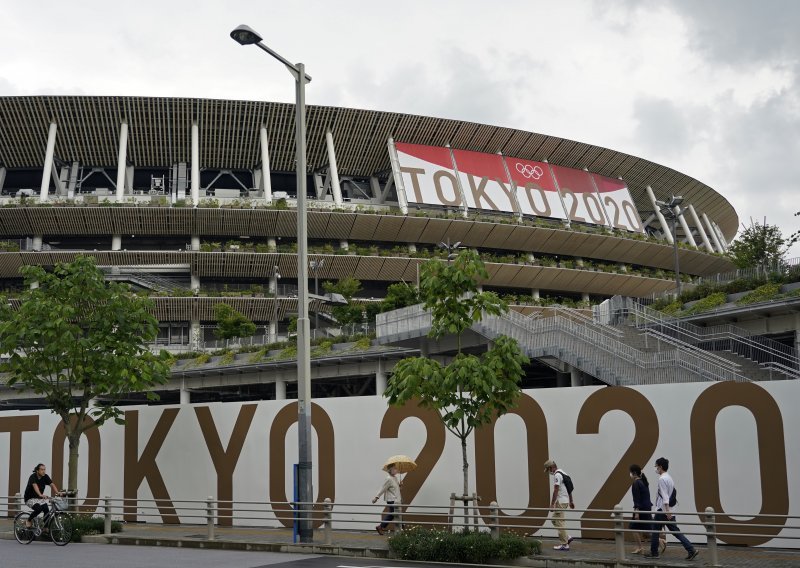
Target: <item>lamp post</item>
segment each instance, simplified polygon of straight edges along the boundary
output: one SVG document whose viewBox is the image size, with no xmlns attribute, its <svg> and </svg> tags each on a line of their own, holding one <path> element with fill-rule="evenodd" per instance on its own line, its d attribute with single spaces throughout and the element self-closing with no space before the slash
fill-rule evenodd
<svg viewBox="0 0 800 568">
<path fill-rule="evenodd" d="M 274 266 L 274 270 L 275 286 L 273 302 L 274 308 L 273 312 L 274 332 L 271 342 L 277 342 L 278 334 L 278 286 L 281 276 L 278 270 L 278 266 Z"/>
<path fill-rule="evenodd" d="M 683 210 L 678 207 L 683 201 L 682 197 L 673 195 L 668 202 L 657 201 L 655 202 L 663 216 L 670 221 L 674 250 L 675 281 L 676 283 L 676 297 L 681 296 L 681 285 L 679 267 L 678 242 L 676 232 L 676 224 L 680 216 L 683 215 Z"/>
<path fill-rule="evenodd" d="M 318 274 L 319 270 L 324 264 L 324 259 L 319 259 L 317 260 L 311 260 L 309 263 L 310 267 L 313 272 L 315 281 L 315 295 L 319 297 L 318 282 Z M 318 309 L 315 313 L 315 337 L 317 336 L 319 327 L 318 324 Z"/>
<path fill-rule="evenodd" d="M 297 264 L 298 294 L 297 347 L 298 416 L 298 484 L 299 512 L 298 531 L 301 543 L 313 543 L 313 527 L 310 511 L 313 498 L 311 445 L 310 362 L 310 340 L 308 284 L 306 185 L 307 181 L 305 111 L 305 84 L 311 81 L 311 77 L 305 73 L 304 63 L 293 64 L 263 43 L 260 35 L 247 25 L 241 25 L 230 33 L 231 37 L 241 45 L 255 45 L 283 64 L 294 78 L 296 85 L 296 123 L 295 127 L 296 147 L 297 205 L 297 235 L 298 251 Z"/>
</svg>

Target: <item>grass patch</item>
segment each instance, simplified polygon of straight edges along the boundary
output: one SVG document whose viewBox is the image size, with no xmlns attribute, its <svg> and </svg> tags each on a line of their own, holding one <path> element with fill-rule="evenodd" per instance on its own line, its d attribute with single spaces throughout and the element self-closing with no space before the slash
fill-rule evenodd
<svg viewBox="0 0 800 568">
<path fill-rule="evenodd" d="M 398 559 L 435 562 L 460 563 L 475 563 L 482 564 L 497 560 L 509 560 L 538 553 L 541 549 L 541 543 L 512 534 L 503 533 L 497 541 L 487 532 L 474 532 L 452 533 L 448 531 L 418 527 L 414 527 L 396 534 L 388 539 L 389 549 Z"/>
</svg>

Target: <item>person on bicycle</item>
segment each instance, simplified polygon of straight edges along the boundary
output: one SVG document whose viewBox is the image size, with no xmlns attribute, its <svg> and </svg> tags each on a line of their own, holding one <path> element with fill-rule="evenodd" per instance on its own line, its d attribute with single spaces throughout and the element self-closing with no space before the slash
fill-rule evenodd
<svg viewBox="0 0 800 568">
<path fill-rule="evenodd" d="M 29 528 L 32 524 L 32 522 L 41 512 L 45 518 L 49 512 L 48 503 L 48 499 L 44 494 L 45 488 L 49 485 L 51 488 L 51 493 L 55 494 L 59 492 L 57 487 L 46 473 L 46 468 L 44 464 L 38 463 L 28 481 L 24 495 L 25 504 L 33 510 L 26 523 Z"/>
</svg>

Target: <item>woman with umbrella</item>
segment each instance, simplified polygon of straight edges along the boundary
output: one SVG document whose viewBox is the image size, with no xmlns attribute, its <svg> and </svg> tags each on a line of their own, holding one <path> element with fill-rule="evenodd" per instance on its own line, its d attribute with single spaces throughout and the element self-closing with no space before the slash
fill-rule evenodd
<svg viewBox="0 0 800 568">
<path fill-rule="evenodd" d="M 387 514 L 383 516 L 380 524 L 375 527 L 377 532 L 381 535 L 383 535 L 390 522 L 394 521 L 395 513 L 395 508 L 400 505 L 402 501 L 401 492 L 402 480 L 397 477 L 399 473 L 405 473 L 414 469 L 416 465 L 409 457 L 399 456 L 393 456 L 386 461 L 382 469 L 388 473 L 387 477 L 377 495 L 373 498 L 372 503 L 376 503 L 379 498 L 383 497 L 388 507 Z"/>
</svg>

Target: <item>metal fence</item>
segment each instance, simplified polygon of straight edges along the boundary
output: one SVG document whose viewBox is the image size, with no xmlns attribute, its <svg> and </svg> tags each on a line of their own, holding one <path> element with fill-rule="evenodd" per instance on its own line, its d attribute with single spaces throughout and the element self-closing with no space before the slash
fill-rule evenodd
<svg viewBox="0 0 800 568">
<path fill-rule="evenodd" d="M 170 500 L 117 498 L 107 496 L 101 499 L 90 499 L 81 504 L 72 503 L 72 508 L 104 519 L 104 533 L 110 536 L 112 522 L 118 520 L 162 524 L 166 526 L 180 524 L 206 526 L 205 539 L 215 540 L 217 527 L 295 528 L 300 512 L 311 509 L 314 528 L 322 531 L 325 544 L 332 544 L 334 526 L 337 531 L 370 531 L 385 512 L 385 506 L 361 503 L 335 503 L 328 498 L 316 503 L 261 501 L 228 501 L 214 499 Z M 461 506 L 463 496 L 451 495 L 450 505 L 398 505 L 392 522 L 396 531 L 415 527 L 426 527 L 455 532 L 467 530 L 486 531 L 496 539 L 505 531 L 532 537 L 544 529 L 551 533 L 555 530 L 546 524 L 553 512 L 547 508 L 504 508 L 494 501 L 483 506 L 478 496 L 467 497 L 469 505 Z M 709 506 L 702 511 L 680 511 L 682 532 L 695 544 L 706 542 L 706 561 L 713 566 L 718 565 L 717 543 L 746 546 L 781 543 L 786 548 L 800 548 L 800 516 L 782 514 L 743 512 L 718 512 Z M 613 539 L 615 543 L 615 560 L 624 562 L 626 536 L 653 532 L 628 528 L 634 514 L 639 512 L 617 505 L 612 509 L 570 509 L 565 511 L 566 529 L 584 539 Z M 0 498 L 0 513 L 10 517 L 28 509 L 19 494 Z"/>
</svg>

